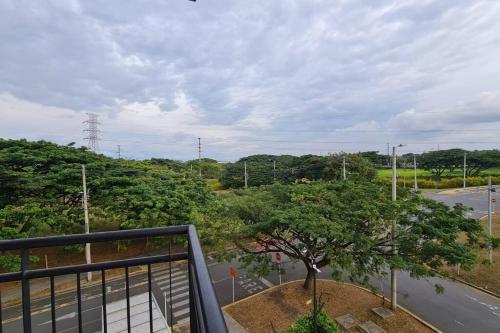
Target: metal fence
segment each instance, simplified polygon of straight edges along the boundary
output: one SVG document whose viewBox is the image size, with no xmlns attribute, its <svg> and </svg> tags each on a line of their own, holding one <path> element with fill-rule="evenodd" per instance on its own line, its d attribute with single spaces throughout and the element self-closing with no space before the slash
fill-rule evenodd
<svg viewBox="0 0 500 333">
<path fill-rule="evenodd" d="M 0 253 L 19 253 L 21 258 L 21 270 L 17 272 L 0 274 L 0 283 L 15 281 L 21 281 L 22 311 L 22 329 L 25 333 L 36 332 L 32 327 L 30 284 L 31 279 L 48 278 L 50 283 L 50 296 L 51 328 L 52 332 L 57 332 L 55 288 L 54 277 L 72 274 L 76 274 L 76 293 L 78 332 L 83 333 L 81 281 L 81 274 L 88 272 L 100 272 L 101 276 L 102 318 L 102 331 L 108 333 L 108 328 L 106 274 L 107 270 L 120 268 L 125 270 L 126 330 L 130 332 L 134 324 L 131 320 L 130 283 L 129 268 L 136 266 L 147 267 L 147 294 L 149 298 L 149 331 L 154 332 L 153 308 L 155 304 L 152 285 L 152 264 L 169 263 L 170 267 L 172 262 L 180 261 L 187 262 L 189 285 L 189 314 L 190 332 L 225 333 L 227 330 L 222 312 L 214 290 L 196 231 L 195 227 L 190 225 L 117 231 L 24 239 L 0 241 Z M 166 236 L 170 237 L 184 235 L 187 240 L 187 252 L 172 254 L 169 245 L 168 254 L 156 255 L 88 264 L 82 264 L 52 268 L 36 269 L 30 269 L 30 249 L 80 244 L 116 241 Z M 166 307 L 164 315 L 172 326 L 172 302 L 170 302 L 170 321 L 169 321 Z M 1 321 L 2 315 L 2 304 L 0 300 L 0 333 L 3 333 Z M 170 283 L 172 283 L 172 269 L 169 269 Z M 170 288 L 170 301 L 172 298 L 172 289 Z"/>
</svg>

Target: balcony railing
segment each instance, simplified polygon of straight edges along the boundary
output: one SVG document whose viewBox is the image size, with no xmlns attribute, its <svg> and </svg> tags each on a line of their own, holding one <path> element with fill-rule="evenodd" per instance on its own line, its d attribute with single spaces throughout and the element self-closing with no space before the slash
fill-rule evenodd
<svg viewBox="0 0 500 333">
<path fill-rule="evenodd" d="M 172 303 L 172 278 L 172 262 L 187 263 L 187 274 L 189 282 L 189 296 L 185 303 L 189 302 L 189 326 L 191 332 L 227 333 L 227 330 L 223 315 L 210 278 L 195 227 L 188 225 L 167 227 L 104 232 L 13 240 L 0 241 L 0 253 L 19 253 L 21 258 L 21 270 L 17 272 L 0 274 L 0 283 L 21 281 L 21 297 L 22 321 L 15 330 L 27 333 L 40 331 L 31 324 L 33 315 L 31 305 L 30 283 L 33 279 L 48 278 L 50 283 L 50 300 L 47 301 L 46 308 L 50 307 L 50 319 L 48 323 L 51 332 L 57 332 L 59 323 L 56 317 L 56 296 L 55 277 L 67 275 L 76 275 L 76 307 L 75 316 L 77 332 L 84 332 L 84 319 L 82 315 L 82 308 L 86 299 L 82 298 L 81 274 L 89 272 L 97 272 L 101 277 L 97 295 L 103 299 L 99 303 L 101 314 L 96 321 L 100 321 L 98 330 L 105 332 L 120 331 L 115 326 L 112 330 L 111 317 L 116 318 L 110 311 L 122 308 L 123 319 L 121 323 L 113 323 L 128 332 L 140 330 L 137 325 L 141 325 L 142 331 L 147 331 L 147 325 L 150 332 L 170 332 L 173 322 Z M 129 240 L 141 238 L 166 237 L 179 237 L 183 235 L 187 240 L 187 252 L 172 253 L 169 245 L 167 254 L 155 255 L 86 264 L 40 269 L 30 269 L 30 250 L 34 249 L 81 244 Z M 107 299 L 109 290 L 107 289 L 106 272 L 113 269 L 125 269 L 125 298 L 113 302 Z M 153 274 L 159 273 L 152 270 L 152 265 L 168 263 L 169 267 L 161 278 L 170 282 L 170 287 L 164 293 L 164 307 L 163 311 L 156 300 L 153 288 Z M 146 289 L 142 295 L 131 295 L 131 277 L 128 269 L 137 266 L 148 268 L 142 284 Z M 2 305 L 0 301 L 0 333 L 14 330 L 11 328 L 2 328 Z M 142 313 L 138 313 L 140 299 L 142 299 Z"/>
</svg>

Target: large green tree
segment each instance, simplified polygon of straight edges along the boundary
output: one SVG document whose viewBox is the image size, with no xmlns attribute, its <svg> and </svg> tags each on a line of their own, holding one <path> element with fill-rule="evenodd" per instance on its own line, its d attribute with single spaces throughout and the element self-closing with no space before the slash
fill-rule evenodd
<svg viewBox="0 0 500 333">
<path fill-rule="evenodd" d="M 463 267 L 470 267 L 476 259 L 469 246 L 477 242 L 481 229 L 480 223 L 476 220 L 464 217 L 465 208 L 459 204 L 453 208 L 402 189 L 398 201 L 392 202 L 388 187 L 374 183 L 348 181 L 344 182 L 320 182 L 309 184 L 267 186 L 256 189 L 235 191 L 225 197 L 225 208 L 220 208 L 221 218 L 227 222 L 219 223 L 218 233 L 236 244 L 240 251 L 242 262 L 256 273 L 265 274 L 271 267 L 272 253 L 280 252 L 295 260 L 303 263 L 308 272 L 304 285 L 307 289 L 314 273 L 313 264 L 320 268 L 329 265 L 337 278 L 341 272 L 347 272 L 352 278 L 366 282 L 369 276 L 380 273 L 388 266 L 410 272 L 415 276 L 432 275 L 432 270 L 444 264 L 454 264 L 461 263 Z M 398 221 L 396 233 L 393 239 L 390 233 L 392 220 Z M 460 241 L 459 236 L 463 231 L 468 235 L 467 242 Z M 397 255 L 392 255 L 391 246 L 394 241 L 398 251 Z"/>
<path fill-rule="evenodd" d="M 118 228 L 134 228 L 150 226 L 162 226 L 194 222 L 208 205 L 213 195 L 205 181 L 187 170 L 179 169 L 174 170 L 178 164 L 170 161 L 137 161 L 114 159 L 79 148 L 59 145 L 44 141 L 32 142 L 24 140 L 0 140 L 0 239 L 26 237 L 53 234 L 83 232 L 83 226 L 81 165 L 86 164 L 92 231 L 97 226 L 107 229 Z"/>
</svg>

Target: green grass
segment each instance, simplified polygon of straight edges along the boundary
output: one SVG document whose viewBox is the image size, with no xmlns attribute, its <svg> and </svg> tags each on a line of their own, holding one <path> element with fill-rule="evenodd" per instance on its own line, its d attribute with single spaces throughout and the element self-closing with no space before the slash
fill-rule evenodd
<svg viewBox="0 0 500 333">
<path fill-rule="evenodd" d="M 399 168 L 397 171 L 399 176 L 402 177 L 402 176 L 409 177 L 413 177 L 414 171 L 413 169 L 403 169 Z M 383 178 L 391 178 L 392 176 L 392 169 L 379 169 L 378 172 L 378 177 Z M 421 169 L 417 169 L 417 177 L 422 176 L 431 176 L 433 175 L 429 172 Z"/>
<path fill-rule="evenodd" d="M 485 176 L 489 175 L 496 176 L 500 175 L 500 168 L 491 168 L 481 172 L 479 176 Z M 404 169 L 398 168 L 399 177 L 413 177 L 414 172 L 412 168 Z M 378 177 L 383 178 L 390 178 L 392 175 L 392 169 L 378 169 Z M 447 172 L 443 172 L 443 177 L 463 177 L 463 170 L 458 169 L 451 173 Z M 417 169 L 417 177 L 424 176 L 429 176 L 427 177 L 433 176 L 431 172 L 421 169 Z"/>
</svg>

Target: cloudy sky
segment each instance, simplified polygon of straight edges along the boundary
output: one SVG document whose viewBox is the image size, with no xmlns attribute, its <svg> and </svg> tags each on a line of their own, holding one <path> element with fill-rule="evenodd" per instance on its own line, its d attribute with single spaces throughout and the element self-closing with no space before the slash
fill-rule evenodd
<svg viewBox="0 0 500 333">
<path fill-rule="evenodd" d="M 126 158 L 166 157 L 186 160 L 197 157 L 197 138 L 201 136 L 203 155 L 221 160 L 232 160 L 245 155 L 259 153 L 324 154 L 337 151 L 386 150 L 386 144 L 408 144 L 403 149 L 408 152 L 460 146 L 469 149 L 500 147 L 500 1 L 435 0 L 388 1 L 380 0 L 251 0 L 170 0 L 128 1 L 66 0 L 41 1 L 1 0 L 0 5 L 0 138 L 46 139 L 63 144 L 74 141 L 81 146 L 86 144 L 83 122 L 89 112 L 99 114 L 100 134 L 99 151 L 115 157 L 118 144 Z"/>
</svg>

